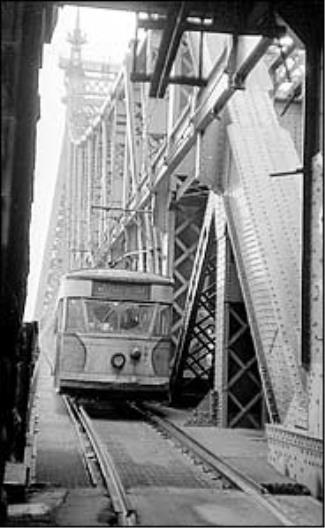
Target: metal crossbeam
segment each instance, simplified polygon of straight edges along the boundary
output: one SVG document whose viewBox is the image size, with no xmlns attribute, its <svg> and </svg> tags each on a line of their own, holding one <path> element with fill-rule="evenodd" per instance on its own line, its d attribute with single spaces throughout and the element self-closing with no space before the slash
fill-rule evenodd
<svg viewBox="0 0 325 528">
<path fill-rule="evenodd" d="M 182 75 L 176 76 L 169 76 L 166 84 L 170 84 L 185 85 L 192 86 L 203 87 L 207 85 L 207 80 L 203 79 L 199 77 Z M 132 73 L 130 77 L 132 82 L 152 83 L 154 78 L 153 74 L 149 74 L 138 72 Z"/>
<path fill-rule="evenodd" d="M 167 16 L 166 22 L 159 48 L 157 59 L 152 77 L 149 96 L 163 98 L 168 82 L 169 75 L 179 46 L 183 31 L 183 25 L 188 9 L 185 2 L 178 3 L 174 3 Z"/>
<path fill-rule="evenodd" d="M 259 429 L 261 425 L 259 421 L 257 421 L 250 411 L 253 406 L 260 400 L 262 399 L 262 390 L 258 393 L 251 399 L 247 405 L 242 405 L 240 401 L 236 397 L 233 393 L 230 393 L 230 398 L 236 405 L 240 411 L 235 417 L 231 419 L 229 423 L 229 427 L 234 427 L 245 417 L 251 422 L 254 428 Z"/>
<path fill-rule="evenodd" d="M 244 303 L 242 302 L 228 303 L 228 314 L 229 320 L 228 325 L 229 331 L 227 347 L 228 351 L 228 377 L 225 389 L 228 396 L 228 426 L 230 427 L 251 425 L 256 428 L 260 428 L 262 419 L 262 399 L 263 394 L 261 382 L 257 367 L 257 360 L 251 336 Z M 239 326 L 231 332 L 231 318 L 236 321 Z M 260 408 L 252 415 L 252 408 L 260 401 Z M 234 403 L 237 410 L 237 412 L 234 411 Z M 235 369 L 235 373 L 229 374 Z M 245 385 L 245 391 L 242 389 Z"/>
</svg>

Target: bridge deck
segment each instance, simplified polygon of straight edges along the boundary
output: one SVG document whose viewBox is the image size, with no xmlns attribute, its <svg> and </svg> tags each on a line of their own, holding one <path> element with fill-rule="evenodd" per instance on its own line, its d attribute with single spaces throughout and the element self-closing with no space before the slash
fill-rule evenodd
<svg viewBox="0 0 325 528">
<path fill-rule="evenodd" d="M 37 443 L 36 480 L 34 491 L 30 492 L 26 505 L 14 504 L 9 507 L 9 525 L 20 526 L 50 525 L 61 526 L 77 525 L 82 526 L 106 526 L 111 513 L 109 500 L 103 495 L 103 491 L 89 487 L 89 483 L 81 459 L 77 436 L 74 431 L 65 407 L 59 396 L 54 392 L 50 363 L 43 355 L 40 366 L 37 394 L 39 404 L 39 429 Z M 188 426 L 187 423 L 191 417 L 190 411 L 167 407 L 159 404 L 160 411 L 170 420 L 185 430 L 190 436 L 240 470 L 261 483 L 294 483 L 291 479 L 282 475 L 267 463 L 267 448 L 266 439 L 263 432 L 250 429 L 226 429 L 213 426 Z M 282 503 L 285 512 L 296 525 L 307 526 L 322 526 L 322 505 L 313 498 L 306 496 L 277 495 L 277 499 Z"/>
</svg>

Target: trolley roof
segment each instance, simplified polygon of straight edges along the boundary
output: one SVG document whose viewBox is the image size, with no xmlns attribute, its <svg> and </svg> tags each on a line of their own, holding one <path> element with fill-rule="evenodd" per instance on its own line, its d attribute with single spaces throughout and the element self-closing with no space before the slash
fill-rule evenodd
<svg viewBox="0 0 325 528">
<path fill-rule="evenodd" d="M 63 279 L 86 280 L 94 280 L 103 281 L 107 280 L 120 282 L 126 280 L 124 281 L 143 283 L 152 283 L 172 286 L 173 282 L 172 279 L 157 274 L 135 271 L 116 269 L 81 269 L 72 271 L 64 275 Z"/>
</svg>

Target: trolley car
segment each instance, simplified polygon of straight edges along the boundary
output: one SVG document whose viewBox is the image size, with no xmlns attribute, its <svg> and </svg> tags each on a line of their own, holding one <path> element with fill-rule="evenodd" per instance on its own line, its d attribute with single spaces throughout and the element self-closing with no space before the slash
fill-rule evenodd
<svg viewBox="0 0 325 528">
<path fill-rule="evenodd" d="M 128 398 L 167 396 L 169 389 L 169 371 L 171 347 L 170 339 L 173 284 L 171 280 L 158 275 L 122 270 L 108 270 L 90 269 L 70 272 L 62 278 L 59 291 L 55 321 L 56 354 L 54 378 L 56 388 L 61 392 L 82 394 L 123 395 Z"/>
</svg>

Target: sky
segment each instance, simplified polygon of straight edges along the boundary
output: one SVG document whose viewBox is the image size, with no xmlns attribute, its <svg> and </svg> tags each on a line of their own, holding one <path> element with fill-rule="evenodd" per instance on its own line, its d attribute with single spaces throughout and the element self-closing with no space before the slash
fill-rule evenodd
<svg viewBox="0 0 325 528">
<path fill-rule="evenodd" d="M 37 126 L 36 160 L 34 180 L 34 198 L 32 208 L 32 217 L 30 229 L 30 272 L 28 280 L 28 290 L 25 308 L 24 320 L 29 321 L 33 319 L 33 315 L 39 278 L 50 215 L 52 198 L 56 180 L 65 120 L 65 106 L 61 100 L 65 93 L 64 84 L 64 74 L 58 65 L 60 56 L 69 57 L 70 46 L 66 39 L 68 33 L 73 31 L 75 24 L 77 10 L 76 6 L 65 6 L 60 8 L 58 21 L 50 44 L 45 44 L 43 50 L 43 60 L 39 75 L 39 91 L 41 99 L 41 117 Z M 134 14 L 123 11 L 111 11 L 99 8 L 80 8 L 80 22 L 81 30 L 86 34 L 87 42 L 83 47 L 83 55 L 88 59 L 118 62 L 122 60 L 128 48 L 130 39 L 134 38 L 135 28 L 135 19 Z"/>
</svg>

